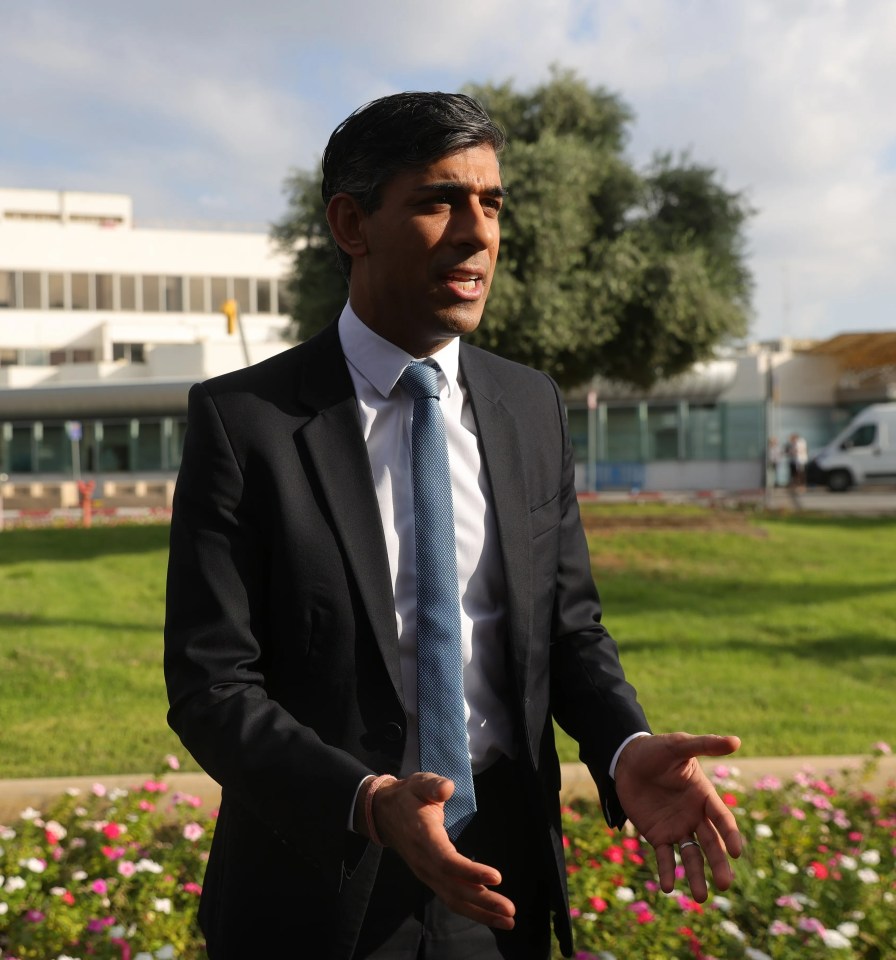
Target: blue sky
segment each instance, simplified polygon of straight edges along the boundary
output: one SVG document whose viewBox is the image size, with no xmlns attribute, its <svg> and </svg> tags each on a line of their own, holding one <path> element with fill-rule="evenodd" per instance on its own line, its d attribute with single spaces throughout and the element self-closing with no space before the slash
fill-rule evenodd
<svg viewBox="0 0 896 960">
<path fill-rule="evenodd" d="M 553 62 L 619 94 L 635 112 L 628 155 L 640 165 L 656 150 L 689 150 L 696 161 L 717 167 L 729 189 L 744 191 L 757 211 L 749 229 L 750 263 L 756 282 L 752 337 L 824 337 L 855 330 L 896 329 L 896 118 L 891 91 L 896 88 L 896 3 L 886 0 L 456 0 L 443 6 L 421 0 L 175 0 L 78 0 L 6 0 L 0 45 L 0 186 L 121 192 L 133 195 L 137 220 L 270 222 L 283 214 L 282 182 L 291 167 L 312 169 L 332 128 L 363 101 L 402 89 L 456 89 L 468 82 L 511 82 L 521 90 L 545 79 Z"/>
</svg>

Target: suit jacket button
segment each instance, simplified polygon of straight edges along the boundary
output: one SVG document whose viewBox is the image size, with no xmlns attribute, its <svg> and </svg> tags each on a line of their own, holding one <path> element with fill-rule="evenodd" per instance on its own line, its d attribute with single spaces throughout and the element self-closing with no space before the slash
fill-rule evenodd
<svg viewBox="0 0 896 960">
<path fill-rule="evenodd" d="M 403 730 L 400 724 L 393 722 L 388 722 L 383 729 L 383 736 L 385 740 L 392 742 L 397 742 L 403 739 Z"/>
</svg>

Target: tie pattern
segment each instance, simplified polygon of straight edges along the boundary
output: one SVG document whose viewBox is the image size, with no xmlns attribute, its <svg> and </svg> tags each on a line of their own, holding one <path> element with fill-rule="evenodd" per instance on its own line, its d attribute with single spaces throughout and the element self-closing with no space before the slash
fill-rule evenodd
<svg viewBox="0 0 896 960">
<path fill-rule="evenodd" d="M 443 415 L 439 404 L 438 367 L 431 362 L 410 362 L 399 380 L 404 390 L 414 399 L 412 429 L 412 463 L 417 577 L 417 697 L 421 768 L 453 780 L 456 790 L 445 806 L 445 829 L 454 841 L 472 818 L 476 808 L 466 727 L 461 650 L 461 625 L 452 494 Z"/>
</svg>

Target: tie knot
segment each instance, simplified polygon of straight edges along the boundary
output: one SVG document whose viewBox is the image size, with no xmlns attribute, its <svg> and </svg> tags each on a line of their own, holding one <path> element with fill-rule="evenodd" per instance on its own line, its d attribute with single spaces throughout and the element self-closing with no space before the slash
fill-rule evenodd
<svg viewBox="0 0 896 960">
<path fill-rule="evenodd" d="M 438 375 L 438 368 L 435 363 L 414 361 L 407 365 L 399 380 L 402 386 L 415 400 L 419 398 L 428 397 L 438 398 L 439 394 Z"/>
</svg>

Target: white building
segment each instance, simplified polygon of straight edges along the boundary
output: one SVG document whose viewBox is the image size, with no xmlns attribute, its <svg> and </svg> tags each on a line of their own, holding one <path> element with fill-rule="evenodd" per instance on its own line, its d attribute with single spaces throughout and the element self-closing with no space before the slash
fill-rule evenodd
<svg viewBox="0 0 896 960">
<path fill-rule="evenodd" d="M 34 190 L 0 190 L 0 470 L 13 480 L 70 477 L 77 467 L 104 481 L 139 474 L 173 475 L 179 462 L 187 389 L 195 382 L 265 358 L 287 347 L 282 282 L 290 263 L 262 231 L 144 228 L 134 223 L 131 198 L 122 195 Z M 238 304 L 243 336 L 229 330 L 221 307 L 228 300 Z M 69 436 L 81 434 L 75 449 Z"/>
</svg>

